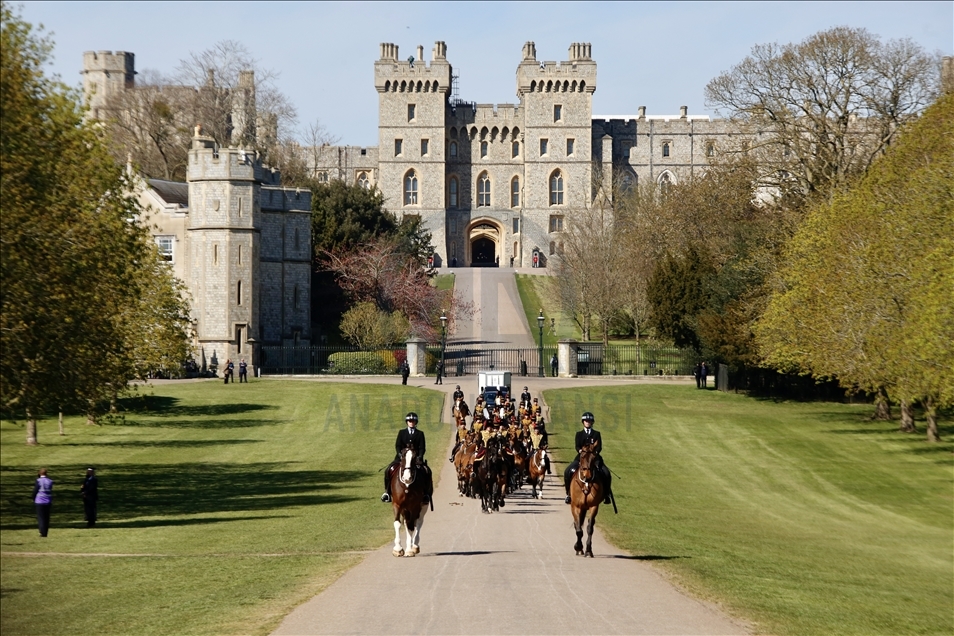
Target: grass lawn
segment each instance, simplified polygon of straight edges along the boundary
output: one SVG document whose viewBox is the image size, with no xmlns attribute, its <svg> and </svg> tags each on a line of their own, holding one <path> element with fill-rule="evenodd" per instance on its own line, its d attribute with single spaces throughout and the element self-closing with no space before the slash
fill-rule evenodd
<svg viewBox="0 0 954 636">
<path fill-rule="evenodd" d="M 780 403 L 682 386 L 643 385 L 546 391 L 555 436 L 550 440 L 563 460 L 572 455 L 572 436 L 583 410 L 593 411 L 604 440 L 604 455 L 613 472 L 620 515 L 603 506 L 597 523 L 615 545 L 662 566 L 690 591 L 723 604 L 731 613 L 756 622 L 759 633 L 798 634 L 954 634 L 954 444 L 927 444 L 923 436 L 897 433 L 897 423 L 870 422 L 871 407 L 828 403 Z M 954 438 L 954 427 L 943 421 L 942 437 Z"/>
<path fill-rule="evenodd" d="M 39 423 L 41 447 L 26 447 L 23 422 L 0 422 L 2 461 L 0 484 L 0 534 L 2 585 L 2 631 L 6 634 L 267 634 L 287 612 L 322 589 L 369 551 L 392 539 L 391 507 L 380 503 L 381 468 L 393 458 L 393 440 L 407 410 L 417 410 L 432 450 L 445 448 L 451 427 L 438 425 L 444 395 L 414 387 L 338 384 L 253 378 L 248 385 L 224 385 L 218 381 L 170 384 L 140 390 L 145 399 L 126 402 L 125 422 L 89 428 L 78 418 L 66 418 L 66 436 L 59 437 L 55 419 Z M 46 466 L 55 482 L 50 537 L 39 539 L 30 495 L 37 468 Z M 85 528 L 78 491 L 87 464 L 97 466 L 100 480 L 100 521 L 94 529 Z"/>
<path fill-rule="evenodd" d="M 442 290 L 446 290 L 453 289 L 455 285 L 455 274 L 452 273 L 448 274 L 444 274 L 436 275 L 433 280 L 437 289 Z"/>
<path fill-rule="evenodd" d="M 549 288 L 551 277 L 543 275 L 516 274 L 515 278 L 518 290 L 528 322 L 532 331 L 536 334 L 537 317 L 541 308 L 547 319 L 547 323 L 544 333 L 544 345 L 555 346 L 560 339 L 581 339 L 581 332 L 570 316 L 564 314 L 560 309 L 558 300 L 550 294 Z M 549 321 L 552 317 L 555 322 L 555 330 L 550 330 Z"/>
</svg>

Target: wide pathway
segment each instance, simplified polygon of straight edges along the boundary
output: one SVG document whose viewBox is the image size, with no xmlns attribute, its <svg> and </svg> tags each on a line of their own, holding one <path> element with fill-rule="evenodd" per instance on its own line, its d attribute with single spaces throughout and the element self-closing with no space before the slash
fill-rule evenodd
<svg viewBox="0 0 954 636">
<path fill-rule="evenodd" d="M 480 344 L 488 348 L 535 348 L 537 344 L 530 330 L 516 286 L 513 269 L 503 268 L 450 268 L 440 273 L 455 273 L 455 292 L 465 301 L 472 302 L 477 310 L 472 318 L 459 320 L 455 332 L 448 337 L 448 343 Z"/>
<path fill-rule="evenodd" d="M 576 557 L 572 547 L 575 537 L 559 479 L 563 466 L 555 463 L 541 500 L 530 499 L 527 488 L 511 496 L 500 513 L 481 514 L 479 501 L 458 497 L 455 473 L 446 449 L 429 458 L 432 466 L 441 470 L 434 511 L 427 513 L 421 535 L 421 554 L 413 558 L 394 558 L 389 544 L 379 549 L 321 593 L 289 614 L 274 634 L 745 634 L 747 630 L 716 610 L 680 592 L 651 566 L 653 560 L 684 555 L 629 555 L 610 546 L 598 532 L 594 539 L 595 559 Z M 589 379 L 527 380 L 533 395 L 545 388 L 600 383 Z M 412 378 L 409 384 L 435 389 L 432 378 Z M 601 507 L 600 517 L 613 513 L 611 507 Z M 377 378 L 377 382 L 397 382 L 395 378 Z M 554 440 L 555 444 L 565 446 L 568 440 Z M 454 382 L 441 388 L 450 393 Z M 635 505 L 624 500 L 619 505 Z"/>
</svg>

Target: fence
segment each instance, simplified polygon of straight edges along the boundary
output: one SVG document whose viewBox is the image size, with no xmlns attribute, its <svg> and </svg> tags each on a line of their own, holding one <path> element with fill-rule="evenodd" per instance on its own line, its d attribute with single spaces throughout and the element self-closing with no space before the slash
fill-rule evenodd
<svg viewBox="0 0 954 636">
<path fill-rule="evenodd" d="M 393 348 L 375 351 L 363 351 L 348 347 L 308 346 L 289 347 L 274 345 L 276 346 L 261 346 L 259 364 L 262 374 L 281 375 L 325 375 L 396 374 L 406 358 L 406 346 L 398 345 Z"/>
<path fill-rule="evenodd" d="M 673 347 L 663 347 L 656 345 L 612 345 L 605 346 L 601 343 L 581 343 L 576 345 L 578 375 L 692 375 L 697 355 L 694 351 Z"/>
<path fill-rule="evenodd" d="M 539 348 L 505 349 L 483 349 L 470 347 L 450 346 L 445 351 L 445 376 L 459 376 L 474 375 L 479 371 L 490 370 L 509 371 L 515 375 L 526 376 L 538 376 L 541 371 L 547 376 L 553 376 L 551 364 L 552 359 L 557 353 L 557 346 L 543 346 L 542 368 Z M 432 371 L 431 359 L 435 361 L 440 358 L 440 347 L 428 347 L 428 372 Z"/>
</svg>

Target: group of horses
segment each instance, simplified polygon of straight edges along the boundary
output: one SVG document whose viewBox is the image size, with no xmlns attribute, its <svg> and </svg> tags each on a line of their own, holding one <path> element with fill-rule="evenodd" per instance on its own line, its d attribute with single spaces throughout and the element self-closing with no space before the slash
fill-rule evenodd
<svg viewBox="0 0 954 636">
<path fill-rule="evenodd" d="M 476 427 L 468 428 L 466 422 L 467 407 L 458 400 L 453 408 L 459 437 L 452 460 L 457 471 L 459 495 L 481 500 L 481 512 L 492 513 L 505 506 L 505 497 L 528 483 L 531 487 L 531 497 L 542 498 L 542 488 L 550 464 L 544 436 L 531 424 L 532 418 L 522 417 L 519 425 L 505 421 L 478 421 Z M 400 468 L 393 474 L 391 484 L 395 539 L 392 555 L 412 557 L 419 553 L 420 532 L 427 506 L 424 502 L 424 479 L 417 479 L 421 470 L 421 460 L 410 445 L 401 454 Z M 605 497 L 604 487 L 599 478 L 600 457 L 592 444 L 580 449 L 579 466 L 572 478 L 570 486 L 570 507 L 577 539 L 574 548 L 577 555 L 593 557 L 592 537 L 599 508 Z M 405 527 L 406 545 L 401 547 L 401 526 Z M 584 530 L 587 536 L 583 545 Z"/>
</svg>

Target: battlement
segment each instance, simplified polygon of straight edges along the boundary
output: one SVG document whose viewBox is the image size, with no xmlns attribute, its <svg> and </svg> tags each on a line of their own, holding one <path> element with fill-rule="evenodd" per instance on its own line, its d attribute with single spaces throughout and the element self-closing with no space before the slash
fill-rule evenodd
<svg viewBox="0 0 954 636">
<path fill-rule="evenodd" d="M 532 93 L 594 93 L 596 88 L 596 65 L 591 56 L 591 45 L 587 43 L 572 43 L 569 48 L 569 60 L 560 62 L 552 61 L 537 62 L 535 44 L 528 41 L 523 48 L 523 58 L 517 70 L 517 92 L 520 97 Z"/>
<path fill-rule="evenodd" d="M 437 41 L 433 50 L 430 64 L 423 60 L 423 46 L 417 46 L 417 56 L 412 56 L 403 62 L 399 58 L 399 48 L 397 44 L 389 43 L 381 43 L 381 57 L 375 64 L 375 86 L 378 92 L 415 92 L 449 94 L 451 87 L 451 68 L 446 59 L 446 43 Z"/>
<path fill-rule="evenodd" d="M 229 147 L 219 147 L 213 138 L 202 135 L 200 129 L 197 125 L 189 155 L 187 182 L 206 181 L 241 181 L 272 182 L 271 174 L 267 174 L 257 153 L 243 148 Z"/>
<path fill-rule="evenodd" d="M 120 73 L 124 73 L 130 76 L 127 81 L 132 82 L 132 76 L 136 75 L 135 66 L 135 54 L 130 52 L 120 51 L 86 51 L 83 55 L 83 72 L 96 71 L 103 71 Z"/>
<path fill-rule="evenodd" d="M 516 121 L 522 116 L 520 106 L 513 104 L 506 103 L 504 104 L 477 104 L 474 114 L 473 122 L 477 123 L 483 121 L 491 121 L 495 122 L 502 121 Z"/>
</svg>

